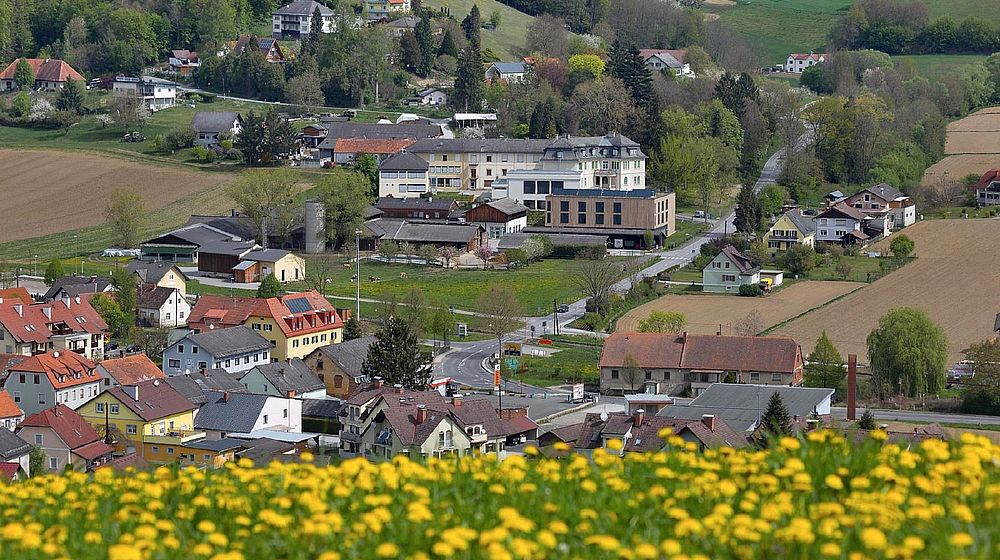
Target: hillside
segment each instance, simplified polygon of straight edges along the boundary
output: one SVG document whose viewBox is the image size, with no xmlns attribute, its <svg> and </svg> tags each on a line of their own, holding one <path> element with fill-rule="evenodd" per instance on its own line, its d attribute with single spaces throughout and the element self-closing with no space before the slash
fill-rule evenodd
<svg viewBox="0 0 1000 560">
<path fill-rule="evenodd" d="M 535 18 L 494 0 L 425 0 L 423 5 L 431 9 L 448 8 L 451 14 L 456 20 L 461 21 L 470 11 L 474 4 L 478 5 L 483 23 L 489 21 L 490 16 L 495 10 L 501 14 L 501 23 L 498 29 L 494 30 L 483 29 L 481 33 L 484 48 L 489 48 L 499 57 L 503 60 L 515 60 L 524 50 L 526 31 Z"/>
</svg>

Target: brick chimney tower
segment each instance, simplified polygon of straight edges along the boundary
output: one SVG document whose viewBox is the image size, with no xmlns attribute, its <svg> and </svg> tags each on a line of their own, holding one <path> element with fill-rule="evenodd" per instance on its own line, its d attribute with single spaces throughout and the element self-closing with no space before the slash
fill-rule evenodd
<svg viewBox="0 0 1000 560">
<path fill-rule="evenodd" d="M 856 403 L 857 381 L 857 358 L 856 354 L 849 354 L 848 359 L 847 386 L 847 409 L 846 420 L 851 421 L 856 420 Z"/>
<path fill-rule="evenodd" d="M 426 406 L 422 404 L 417 406 L 415 420 L 417 424 L 421 424 L 426 421 L 427 413 Z"/>
<path fill-rule="evenodd" d="M 635 427 L 639 427 L 643 424 L 645 417 L 645 409 L 638 409 L 634 412 L 633 419 L 633 424 Z"/>
</svg>

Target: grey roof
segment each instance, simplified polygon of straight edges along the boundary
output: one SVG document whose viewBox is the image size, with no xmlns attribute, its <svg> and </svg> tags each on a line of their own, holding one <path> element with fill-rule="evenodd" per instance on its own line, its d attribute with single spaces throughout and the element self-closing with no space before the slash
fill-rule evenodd
<svg viewBox="0 0 1000 560">
<path fill-rule="evenodd" d="M 385 124 L 344 122 L 324 122 L 327 132 L 325 139 L 320 143 L 319 148 L 332 149 L 336 140 L 342 138 L 387 139 L 411 139 L 415 140 L 436 138 L 442 136 L 443 132 L 441 125 L 416 123 Z"/>
<path fill-rule="evenodd" d="M 278 456 L 294 449 L 295 445 L 291 443 L 276 440 L 268 438 L 261 438 L 259 439 L 244 441 L 245 450 L 237 453 L 240 458 L 248 458 L 259 464 L 271 461 Z"/>
<path fill-rule="evenodd" d="M 428 162 L 422 158 L 410 152 L 404 151 L 391 155 L 381 162 L 379 166 L 379 170 L 402 170 L 407 171 L 411 170 L 426 171 L 429 167 Z"/>
<path fill-rule="evenodd" d="M 112 280 L 110 276 L 85 277 L 86 276 L 64 276 L 55 280 L 51 287 L 44 293 L 44 300 L 50 300 L 56 298 L 62 291 L 71 298 L 82 294 L 97 293 L 104 292 L 112 284 Z"/>
<path fill-rule="evenodd" d="M 195 380 L 188 375 L 179 375 L 166 378 L 166 382 L 193 404 L 197 405 L 201 405 L 207 402 L 207 398 L 201 388 Z"/>
<path fill-rule="evenodd" d="M 272 12 L 274 15 L 306 15 L 311 16 L 318 7 L 322 16 L 332 16 L 335 12 L 328 7 L 313 0 L 296 0 Z"/>
<path fill-rule="evenodd" d="M 383 211 L 378 209 L 374 206 L 369 204 L 363 211 L 363 219 L 367 220 L 379 217 L 383 215 Z"/>
<path fill-rule="evenodd" d="M 815 221 L 812 216 L 804 216 L 799 208 L 788 211 L 784 214 L 796 227 L 800 232 L 807 235 L 816 231 Z"/>
<path fill-rule="evenodd" d="M 213 391 L 246 392 L 245 388 L 234 375 L 229 373 L 223 369 L 208 369 L 204 371 L 197 371 L 187 374 L 169 377 L 166 380 L 174 389 L 194 404 L 199 405 L 204 404 L 207 400 L 206 392 Z"/>
<path fill-rule="evenodd" d="M 756 426 L 758 419 L 763 413 L 772 394 L 777 392 L 792 416 L 808 417 L 818 405 L 833 394 L 834 389 L 716 383 L 711 385 L 700 395 L 686 405 L 668 405 L 659 411 L 658 416 L 693 420 L 700 419 L 705 414 L 714 414 L 722 419 L 736 431 L 752 431 Z"/>
<path fill-rule="evenodd" d="M 246 441 L 232 438 L 222 438 L 218 440 L 211 440 L 205 439 L 184 443 L 185 447 L 218 452 L 228 451 L 242 448 L 246 446 Z"/>
<path fill-rule="evenodd" d="M 235 121 L 241 118 L 239 113 L 230 111 L 220 112 L 199 111 L 194 116 L 192 120 L 191 127 L 197 132 L 220 132 L 232 129 Z"/>
<path fill-rule="evenodd" d="M 316 349 L 333 362 L 343 371 L 348 375 L 355 376 L 361 376 L 361 365 L 367 356 L 370 345 L 375 341 L 375 336 L 365 336 L 353 340 L 345 341 L 341 343 L 328 345 Z"/>
<path fill-rule="evenodd" d="M 200 245 L 198 250 L 200 254 L 214 254 L 235 256 L 239 257 L 253 250 L 258 245 L 253 241 L 217 241 Z"/>
<path fill-rule="evenodd" d="M 269 341 L 256 332 L 245 326 L 238 326 L 227 328 L 215 329 L 195 334 L 188 335 L 186 339 L 203 349 L 216 359 L 240 355 L 261 350 L 269 350 L 273 347 Z"/>
<path fill-rule="evenodd" d="M 491 66 L 499 71 L 499 72 L 507 74 L 516 73 L 524 73 L 526 69 L 524 62 L 494 62 Z"/>
<path fill-rule="evenodd" d="M 302 399 L 302 417 L 337 419 L 340 409 L 342 405 L 342 401 L 335 399 Z"/>
<path fill-rule="evenodd" d="M 411 152 L 418 153 L 476 153 L 480 152 L 493 153 L 505 152 L 510 153 L 521 153 L 542 154 L 545 148 L 551 141 L 547 139 L 516 139 L 502 138 L 494 139 L 456 138 L 431 138 L 429 139 L 419 139 L 407 149 Z"/>
<path fill-rule="evenodd" d="M 181 242 L 198 247 L 210 243 L 231 240 L 242 236 L 225 231 L 217 230 L 212 226 L 205 224 L 192 224 L 177 229 L 142 243 L 143 245 L 152 244 L 177 244 L 178 240 Z"/>
<path fill-rule="evenodd" d="M 139 275 L 140 279 L 144 282 L 153 284 L 157 283 L 172 269 L 176 267 L 175 263 L 165 262 L 149 262 L 136 259 L 131 261 L 126 264 L 126 269 Z M 181 280 L 187 281 L 188 279 L 180 269 L 176 268 L 176 273 L 180 275 Z"/>
<path fill-rule="evenodd" d="M 470 224 L 433 223 L 395 219 L 376 218 L 365 223 L 365 227 L 372 236 L 385 240 L 404 241 L 422 243 L 467 243 L 479 235 L 480 227 Z"/>
<path fill-rule="evenodd" d="M 450 211 L 457 206 L 457 202 L 453 199 L 441 198 L 408 198 L 402 199 L 389 196 L 390 197 L 380 197 L 375 207 L 383 211 L 388 210 L 429 210 Z"/>
<path fill-rule="evenodd" d="M 415 16 L 407 16 L 393 21 L 388 24 L 390 27 L 406 29 L 411 29 L 415 28 L 420 21 L 420 18 Z"/>
<path fill-rule="evenodd" d="M 878 196 L 884 200 L 889 201 L 896 200 L 894 199 L 905 197 L 906 195 L 897 189 L 886 183 L 880 183 L 864 189 L 862 192 L 867 191 Z"/>
<path fill-rule="evenodd" d="M 326 388 L 325 384 L 311 371 L 301 359 L 297 358 L 287 362 L 275 362 L 256 366 L 240 379 L 245 379 L 245 377 L 254 371 L 261 373 L 269 383 L 283 395 L 291 391 L 298 395 Z"/>
<path fill-rule="evenodd" d="M 617 148 L 634 149 L 636 153 L 628 157 L 646 157 L 639 148 L 639 144 L 627 137 L 617 133 L 610 133 L 603 136 L 592 136 L 594 137 L 564 135 L 556 138 L 547 146 L 543 158 L 547 160 L 576 160 L 605 159 L 609 157 L 622 157 L 628 155 L 619 150 L 617 155 L 613 155 Z M 556 154 L 561 151 L 561 155 Z"/>
<path fill-rule="evenodd" d="M 207 402 L 200 408 L 195 420 L 195 428 L 213 430 L 225 432 L 248 432 L 252 431 L 269 396 L 246 393 L 229 393 L 226 399 L 227 392 L 207 392 Z"/>
<path fill-rule="evenodd" d="M 491 207 L 507 215 L 513 215 L 527 212 L 528 208 L 522 204 L 513 199 L 507 198 L 502 198 L 497 200 L 489 202 L 486 205 Z"/>
<path fill-rule="evenodd" d="M 568 233 L 536 232 L 528 232 L 522 231 L 508 234 L 501 238 L 498 247 L 499 250 L 521 248 L 525 240 L 536 235 L 541 235 L 548 238 L 555 247 L 571 247 L 594 246 L 606 247 L 609 239 L 607 235 L 574 234 Z"/>
<path fill-rule="evenodd" d="M 29 453 L 31 445 L 14 433 L 4 428 L 0 428 L 0 460 L 16 459 Z"/>
<path fill-rule="evenodd" d="M 242 259 L 263 262 L 275 262 L 290 254 L 291 251 L 279 249 L 268 249 L 264 250 L 255 250 L 248 253 L 242 257 Z"/>
<path fill-rule="evenodd" d="M 552 195 L 559 196 L 572 196 L 585 197 L 608 198 L 652 198 L 657 195 L 657 191 L 650 189 L 618 190 L 610 190 L 587 188 L 574 189 L 562 188 L 556 188 L 552 190 Z"/>
</svg>

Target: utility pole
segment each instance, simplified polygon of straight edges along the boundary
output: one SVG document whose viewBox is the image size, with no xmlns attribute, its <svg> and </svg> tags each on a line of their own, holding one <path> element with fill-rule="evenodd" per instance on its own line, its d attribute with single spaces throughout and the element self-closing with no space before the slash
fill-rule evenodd
<svg viewBox="0 0 1000 560">
<path fill-rule="evenodd" d="M 557 302 L 554 298 L 553 303 L 553 315 L 554 319 L 553 324 L 553 334 L 558 336 L 559 332 L 558 313 L 558 307 Z"/>
<path fill-rule="evenodd" d="M 356 251 L 357 267 L 356 290 L 356 318 L 360 323 L 361 317 L 360 284 L 361 284 L 360 255 L 360 240 L 361 230 L 355 230 L 356 238 Z"/>
</svg>

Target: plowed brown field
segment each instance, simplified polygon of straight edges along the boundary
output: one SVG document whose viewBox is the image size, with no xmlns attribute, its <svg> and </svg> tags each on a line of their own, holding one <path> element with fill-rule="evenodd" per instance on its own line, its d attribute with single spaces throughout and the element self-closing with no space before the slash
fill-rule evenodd
<svg viewBox="0 0 1000 560">
<path fill-rule="evenodd" d="M 988 107 L 980 110 L 948 125 L 945 147 L 946 157 L 930 167 L 925 171 L 922 182 L 925 186 L 944 181 L 958 181 L 970 174 L 980 175 L 987 170 L 1000 165 L 1000 107 Z"/>
<path fill-rule="evenodd" d="M 861 287 L 863 283 L 832 281 L 803 281 L 779 290 L 772 295 L 764 298 L 751 298 L 728 295 L 667 295 L 634 309 L 617 321 L 616 330 L 633 331 L 637 329 L 639 321 L 655 310 L 681 312 L 686 316 L 688 332 L 703 334 L 716 334 L 721 326 L 723 334 L 733 334 L 733 325 L 744 318 L 754 310 L 758 312 L 765 329 L 787 320 Z"/>
<path fill-rule="evenodd" d="M 809 313 L 777 329 L 774 334 L 793 336 L 804 348 L 811 347 L 824 329 L 842 354 L 857 353 L 861 361 L 866 361 L 866 337 L 876 326 L 879 318 L 892 308 L 907 306 L 925 310 L 932 320 L 942 327 L 948 337 L 952 361 L 961 359 L 961 350 L 978 341 L 991 337 L 995 317 L 1000 308 L 1000 245 L 992 241 L 1000 237 L 1000 220 L 933 220 L 918 223 L 904 231 L 915 243 L 915 261 L 863 288 L 829 305 Z M 874 250 L 883 250 L 889 241 L 882 241 Z"/>
<path fill-rule="evenodd" d="M 205 172 L 186 171 L 86 153 L 16 150 L 0 150 L 0 168 L 4 169 L 0 182 L 0 207 L 5 208 L 4 219 L 0 219 L 0 242 L 19 240 L 104 223 L 104 204 L 108 195 L 116 190 L 133 190 L 141 194 L 146 211 L 159 209 L 183 197 L 230 180 L 230 176 Z"/>
</svg>

